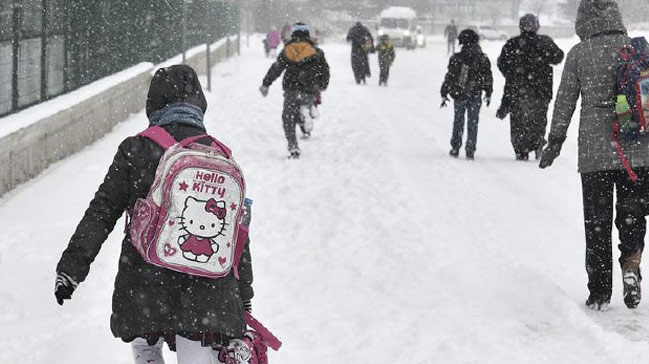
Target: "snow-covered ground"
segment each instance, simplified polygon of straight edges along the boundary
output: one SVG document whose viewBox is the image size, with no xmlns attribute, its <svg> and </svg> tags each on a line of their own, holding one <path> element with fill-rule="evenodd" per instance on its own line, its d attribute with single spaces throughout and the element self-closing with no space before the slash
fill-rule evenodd
<svg viewBox="0 0 649 364">
<path fill-rule="evenodd" d="M 271 363 L 603 363 L 646 363 L 649 358 L 649 302 L 630 312 L 622 303 L 619 271 L 615 273 L 614 297 L 609 313 L 590 312 L 582 305 L 587 295 L 579 176 L 576 172 L 576 126 L 572 127 L 562 155 L 551 169 L 542 172 L 534 162 L 515 162 L 509 141 L 509 124 L 494 117 L 504 83 L 494 64 L 496 91 L 491 107 L 482 109 L 476 161 L 448 158 L 452 109 L 439 109 L 439 90 L 446 67 L 446 48 L 441 38 L 431 38 L 427 49 L 398 52 L 388 89 L 378 87 L 376 56 L 371 56 L 374 75 L 366 87 L 353 84 L 347 44 L 324 43 L 333 74 L 312 140 L 302 141 L 303 159 L 287 161 L 280 116 L 282 104 L 281 82 L 276 82 L 266 100 L 256 91 L 271 61 L 262 55 L 261 42 L 254 39 L 241 57 L 216 66 L 207 115 L 208 130 L 231 147 L 247 174 L 250 198 L 254 199 L 252 237 L 256 295 L 253 303 L 255 314 L 285 342 L 280 352 L 270 354 Z M 110 303 L 123 229 L 121 220 L 92 267 L 91 274 L 63 307 L 57 306 L 53 294 L 55 264 L 103 176 L 121 139 L 146 127 L 145 114 L 138 114 L 116 127 L 112 133 L 80 153 L 54 165 L 37 178 L 0 199 L 0 220 L 3 226 L 0 259 L 0 363 L 69 364 L 132 363 L 129 346 L 112 337 L 109 327 Z M 502 43 L 490 42 L 483 45 L 494 63 Z M 564 41 L 560 45 L 567 51 L 574 41 Z M 168 364 L 176 361 L 167 351 Z"/>
</svg>

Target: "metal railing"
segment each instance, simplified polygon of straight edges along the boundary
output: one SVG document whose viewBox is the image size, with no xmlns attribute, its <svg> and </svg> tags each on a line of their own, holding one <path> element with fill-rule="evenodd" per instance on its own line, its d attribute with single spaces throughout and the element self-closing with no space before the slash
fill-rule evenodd
<svg viewBox="0 0 649 364">
<path fill-rule="evenodd" d="M 231 0 L 92 0 L 0 0 L 0 116 L 8 114 L 78 88 L 96 80 L 144 61 L 159 63 L 199 44 L 210 43 L 239 31 L 240 16 L 237 4 Z"/>
</svg>

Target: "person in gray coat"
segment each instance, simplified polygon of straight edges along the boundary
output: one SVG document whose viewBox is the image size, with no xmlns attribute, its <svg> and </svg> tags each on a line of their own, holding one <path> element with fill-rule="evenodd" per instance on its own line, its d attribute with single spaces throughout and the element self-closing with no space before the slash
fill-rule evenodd
<svg viewBox="0 0 649 364">
<path fill-rule="evenodd" d="M 586 237 L 586 267 L 590 294 L 586 302 L 587 307 L 599 310 L 605 309 L 610 302 L 612 286 L 612 230 L 614 189 L 616 193 L 616 213 L 615 223 L 619 232 L 621 256 L 619 260 L 623 273 L 624 300 L 627 307 L 634 308 L 639 304 L 641 297 L 640 283 L 641 277 L 639 268 L 646 230 L 647 198 L 649 194 L 649 140 L 645 137 L 623 143 L 624 150 L 639 179 L 634 183 L 627 174 L 611 143 L 615 116 L 616 92 L 616 72 L 622 62 L 617 53 L 622 47 L 631 45 L 616 2 L 612 0 L 581 0 L 576 21 L 576 31 L 581 40 L 568 54 L 555 105 L 548 145 L 541 158 L 540 167 L 545 169 L 558 157 L 580 95 L 582 100 L 578 142 L 579 152 L 579 170 L 582 180 L 584 218 Z"/>
</svg>

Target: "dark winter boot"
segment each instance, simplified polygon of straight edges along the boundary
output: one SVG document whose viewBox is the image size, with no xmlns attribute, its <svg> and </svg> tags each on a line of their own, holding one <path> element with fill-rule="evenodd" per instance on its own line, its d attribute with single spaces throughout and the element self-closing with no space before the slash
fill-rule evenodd
<svg viewBox="0 0 649 364">
<path fill-rule="evenodd" d="M 591 294 L 585 303 L 587 307 L 593 310 L 600 311 L 607 311 L 610 301 L 610 299 L 608 299 Z"/>
<path fill-rule="evenodd" d="M 540 147 L 535 150 L 535 158 L 536 160 L 540 160 L 542 156 L 543 151 L 543 147 Z"/>
<path fill-rule="evenodd" d="M 630 310 L 637 307 L 641 300 L 641 277 L 639 271 L 635 272 L 631 270 L 623 272 L 623 278 L 624 292 L 623 290 L 624 301 L 626 305 Z"/>
<path fill-rule="evenodd" d="M 521 152 L 516 154 L 516 160 L 519 161 L 525 161 L 529 160 L 529 153 L 527 152 Z"/>
<path fill-rule="evenodd" d="M 466 159 L 469 160 L 473 160 L 475 159 L 474 154 L 474 152 L 466 152 Z"/>
<path fill-rule="evenodd" d="M 293 147 L 289 149 L 289 154 L 288 158 L 291 159 L 299 159 L 301 154 L 299 147 Z"/>
<path fill-rule="evenodd" d="M 457 149 L 451 149 L 449 153 L 450 156 L 456 158 L 459 156 L 459 150 Z"/>
<path fill-rule="evenodd" d="M 642 279 L 639 266 L 642 252 L 640 251 L 626 259 L 626 261 L 622 264 L 623 284 L 623 296 L 626 306 L 630 309 L 636 308 L 641 300 L 641 281 Z"/>
</svg>

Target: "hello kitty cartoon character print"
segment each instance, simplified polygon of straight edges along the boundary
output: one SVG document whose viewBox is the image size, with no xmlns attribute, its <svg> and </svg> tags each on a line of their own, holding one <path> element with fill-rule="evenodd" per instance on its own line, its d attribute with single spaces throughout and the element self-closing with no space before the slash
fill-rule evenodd
<svg viewBox="0 0 649 364">
<path fill-rule="evenodd" d="M 226 225 L 225 220 L 227 213 L 225 201 L 217 201 L 213 199 L 206 201 L 200 201 L 190 196 L 185 201 L 185 207 L 180 218 L 181 229 L 188 234 L 178 237 L 178 244 L 182 251 L 184 258 L 193 261 L 204 263 L 208 262 L 213 255 L 218 252 L 220 248 L 216 240 L 219 236 L 225 236 Z"/>
<path fill-rule="evenodd" d="M 155 179 L 147 198 L 138 200 L 134 208 L 130 229 L 132 243 L 145 260 L 155 265 L 185 273 L 212 278 L 221 278 L 233 270 L 238 277 L 237 266 L 247 239 L 247 228 L 240 223 L 245 192 L 245 183 L 240 168 L 232 158 L 230 150 L 214 138 L 204 135 L 177 142 L 162 128 L 152 127 L 139 135 L 155 141 L 166 150 L 158 166 Z M 213 140 L 209 147 L 195 142 L 208 137 Z"/>
</svg>

